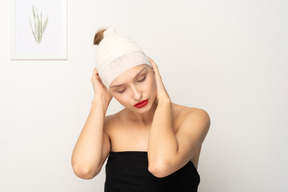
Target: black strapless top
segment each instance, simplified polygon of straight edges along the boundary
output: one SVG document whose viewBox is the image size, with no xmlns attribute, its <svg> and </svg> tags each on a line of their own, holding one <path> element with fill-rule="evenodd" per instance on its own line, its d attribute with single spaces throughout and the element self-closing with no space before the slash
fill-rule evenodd
<svg viewBox="0 0 288 192">
<path fill-rule="evenodd" d="M 175 172 L 165 177 L 161 178 L 156 177 L 148 171 L 148 159 L 147 152 L 143 151 L 123 151 L 119 152 L 110 152 L 107 162 L 106 167 L 106 179 L 104 189 L 105 192 L 197 192 L 197 189 L 200 182 L 200 177 L 193 163 L 190 161 L 184 166 Z"/>
</svg>

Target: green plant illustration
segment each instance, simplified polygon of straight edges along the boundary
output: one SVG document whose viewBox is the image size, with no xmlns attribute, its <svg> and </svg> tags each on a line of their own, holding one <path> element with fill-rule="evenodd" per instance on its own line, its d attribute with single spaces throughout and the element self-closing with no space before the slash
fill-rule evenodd
<svg viewBox="0 0 288 192">
<path fill-rule="evenodd" d="M 30 25 L 32 32 L 32 33 L 37 44 L 39 44 L 41 42 L 43 34 L 47 26 L 48 22 L 48 15 L 47 17 L 44 23 L 43 24 L 42 12 L 42 10 L 39 16 L 37 8 L 34 9 L 34 4 L 32 7 L 33 12 L 34 24 L 34 30 L 31 23 L 31 19 L 29 18 Z"/>
</svg>

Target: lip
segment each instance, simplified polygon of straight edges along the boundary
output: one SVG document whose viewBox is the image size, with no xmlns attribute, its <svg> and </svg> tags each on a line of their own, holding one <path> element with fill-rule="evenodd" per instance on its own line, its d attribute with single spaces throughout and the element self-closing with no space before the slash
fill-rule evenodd
<svg viewBox="0 0 288 192">
<path fill-rule="evenodd" d="M 134 105 L 134 107 L 139 108 L 144 107 L 146 104 L 147 106 L 148 100 L 147 98 L 146 100 L 144 100 Z"/>
</svg>

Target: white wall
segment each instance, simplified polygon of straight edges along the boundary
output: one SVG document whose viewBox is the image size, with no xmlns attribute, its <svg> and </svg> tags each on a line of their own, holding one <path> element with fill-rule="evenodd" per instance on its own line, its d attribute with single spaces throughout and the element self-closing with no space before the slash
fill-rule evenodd
<svg viewBox="0 0 288 192">
<path fill-rule="evenodd" d="M 80 179 L 73 174 L 70 159 L 73 148 L 90 110 L 90 106 L 93 96 L 93 91 L 90 80 L 94 64 L 94 55 L 96 47 L 91 44 L 96 30 L 103 26 L 114 26 L 118 32 L 135 40 L 158 65 L 165 85 L 173 102 L 183 105 L 203 108 L 211 115 L 211 128 L 202 149 L 199 166 L 201 181 L 198 191 L 205 192 L 215 191 L 224 192 L 267 192 L 274 191 L 281 192 L 288 191 L 288 164 L 287 120 L 288 114 L 288 25 L 287 0 L 270 0 L 266 1 L 254 0 L 231 1 L 227 0 L 215 1 L 163 1 L 108 0 L 102 1 L 88 0 L 82 1 L 68 0 L 68 61 L 10 61 L 10 0 L 2 0 L 0 4 L 0 142 L 0 192 L 56 192 L 103 191 L 105 171 L 104 167 L 100 175 L 91 180 Z M 121 109 L 120 105 L 113 99 L 107 113 L 113 113 Z"/>
</svg>

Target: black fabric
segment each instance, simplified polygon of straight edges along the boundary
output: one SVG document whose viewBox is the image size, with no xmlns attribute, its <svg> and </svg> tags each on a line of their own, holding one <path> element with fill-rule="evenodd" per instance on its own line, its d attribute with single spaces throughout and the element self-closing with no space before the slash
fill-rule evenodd
<svg viewBox="0 0 288 192">
<path fill-rule="evenodd" d="M 148 171 L 148 161 L 147 152 L 141 151 L 122 151 L 120 152 L 110 152 L 107 162 L 106 167 L 106 179 L 104 189 L 105 192 L 197 192 L 197 189 L 200 182 L 200 177 L 193 163 L 190 161 L 184 166 L 180 169 L 173 173 L 165 177 L 161 178 L 156 177 Z"/>
</svg>

